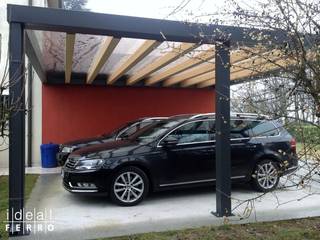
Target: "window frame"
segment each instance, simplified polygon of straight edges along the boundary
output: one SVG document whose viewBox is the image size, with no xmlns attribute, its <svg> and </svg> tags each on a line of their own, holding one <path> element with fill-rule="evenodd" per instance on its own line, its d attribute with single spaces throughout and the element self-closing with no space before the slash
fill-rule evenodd
<svg viewBox="0 0 320 240">
<path fill-rule="evenodd" d="M 140 123 L 142 122 L 140 121 L 136 121 L 138 122 L 133 123 L 122 130 L 117 134 L 115 139 L 118 140 L 119 140 L 121 135 L 127 131 L 129 129 L 133 127 L 134 127 Z"/>
<path fill-rule="evenodd" d="M 175 128 L 171 130 L 162 137 L 161 138 L 158 142 L 156 146 L 159 147 L 164 147 L 161 144 L 162 141 L 173 132 L 178 129 L 188 124 L 194 123 L 197 122 L 202 122 L 215 121 L 215 119 L 202 119 L 200 120 L 195 120 L 186 122 L 180 125 L 175 127 Z M 190 142 L 183 143 L 179 143 L 175 146 L 188 145 L 195 144 L 206 143 L 215 142 L 215 140 L 205 140 L 207 141 Z"/>
<path fill-rule="evenodd" d="M 272 124 L 274 126 L 274 130 L 278 133 L 276 135 L 268 136 L 259 136 L 259 135 L 251 137 L 252 138 L 266 138 L 279 137 L 281 135 L 281 131 L 280 131 L 278 126 L 275 124 L 273 120 L 266 120 L 265 122 Z M 263 120 L 255 120 L 258 121 L 263 122 Z"/>
<path fill-rule="evenodd" d="M 268 138 L 279 137 L 281 134 L 280 130 L 278 128 L 275 123 L 271 120 L 266 120 L 269 122 L 275 127 L 275 129 L 278 133 L 277 135 L 271 136 L 255 136 L 251 137 L 235 138 L 230 138 L 230 142 L 236 142 L 234 141 L 253 139 Z M 196 122 L 205 121 L 215 121 L 215 118 L 210 118 L 212 119 L 205 119 L 189 121 L 182 124 L 178 126 L 171 130 L 162 137 L 161 137 L 156 146 L 158 148 L 162 148 L 161 141 L 162 141 L 170 134 L 174 131 L 183 126 L 187 124 Z M 215 140 L 207 140 L 209 141 L 204 141 L 188 143 L 178 143 L 177 146 L 194 144 L 207 143 L 214 143 L 217 141 Z M 239 120 L 258 121 L 262 122 L 263 120 L 254 119 L 246 118 L 233 118 L 229 120 Z"/>
</svg>

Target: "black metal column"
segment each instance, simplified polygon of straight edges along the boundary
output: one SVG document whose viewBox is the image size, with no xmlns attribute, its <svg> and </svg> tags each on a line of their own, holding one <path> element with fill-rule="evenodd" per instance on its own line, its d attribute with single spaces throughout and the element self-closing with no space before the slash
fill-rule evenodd
<svg viewBox="0 0 320 240">
<path fill-rule="evenodd" d="M 216 211 L 215 215 L 219 217 L 231 215 L 231 176 L 230 143 L 230 50 L 229 52 L 230 42 L 220 43 L 216 44 L 215 57 L 215 80 L 216 78 L 215 88 L 216 98 L 215 96 L 216 114 Z"/>
<path fill-rule="evenodd" d="M 24 33 L 22 24 L 16 23 L 10 23 L 9 48 L 9 83 L 10 103 L 14 110 L 10 113 L 9 128 L 9 197 L 9 211 L 10 231 L 10 235 L 23 235 L 24 233 L 23 217 L 24 197 L 25 152 L 25 99 L 24 88 L 25 84 L 24 75 Z"/>
</svg>

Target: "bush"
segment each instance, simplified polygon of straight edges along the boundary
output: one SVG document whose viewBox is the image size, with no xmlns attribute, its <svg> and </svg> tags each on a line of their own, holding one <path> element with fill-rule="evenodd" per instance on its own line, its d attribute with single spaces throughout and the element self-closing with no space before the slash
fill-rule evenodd
<svg viewBox="0 0 320 240">
<path fill-rule="evenodd" d="M 320 144 L 320 127 L 314 125 L 302 123 L 291 123 L 293 124 L 289 124 L 286 128 L 290 133 L 291 134 L 295 137 L 297 142 L 299 142 L 304 143 L 302 142 L 313 144 Z"/>
</svg>

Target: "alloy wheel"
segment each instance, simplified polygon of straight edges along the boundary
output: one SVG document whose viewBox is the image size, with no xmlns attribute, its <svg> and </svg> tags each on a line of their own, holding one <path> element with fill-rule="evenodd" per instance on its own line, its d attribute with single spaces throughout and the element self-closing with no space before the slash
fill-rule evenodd
<svg viewBox="0 0 320 240">
<path fill-rule="evenodd" d="M 266 189 L 266 190 L 271 189 L 277 184 L 278 180 L 279 177 L 277 168 L 275 166 L 272 162 L 265 162 L 267 163 L 260 164 L 258 165 L 257 174 L 257 181 L 261 188 Z"/>
<path fill-rule="evenodd" d="M 129 171 L 130 172 L 124 172 L 117 177 L 114 183 L 114 185 L 113 190 L 116 197 L 121 201 L 125 203 L 131 203 L 137 201 L 143 195 L 145 186 L 143 179 L 138 173 L 133 172 Z"/>
</svg>

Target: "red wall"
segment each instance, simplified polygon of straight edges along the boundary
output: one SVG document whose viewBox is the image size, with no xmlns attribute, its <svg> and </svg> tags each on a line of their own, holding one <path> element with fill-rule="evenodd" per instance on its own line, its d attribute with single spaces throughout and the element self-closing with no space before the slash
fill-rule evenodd
<svg viewBox="0 0 320 240">
<path fill-rule="evenodd" d="M 162 88 L 136 88 L 88 86 L 74 86 L 61 85 L 57 86 L 47 85 L 43 85 L 42 92 L 42 142 L 45 143 L 51 142 L 58 143 L 79 138 L 94 136 L 110 131 L 125 122 L 146 116 L 167 116 L 185 113 L 195 113 L 210 112 L 214 111 L 214 93 L 212 89 L 184 89 Z"/>
</svg>

